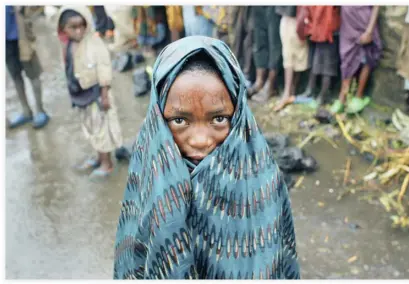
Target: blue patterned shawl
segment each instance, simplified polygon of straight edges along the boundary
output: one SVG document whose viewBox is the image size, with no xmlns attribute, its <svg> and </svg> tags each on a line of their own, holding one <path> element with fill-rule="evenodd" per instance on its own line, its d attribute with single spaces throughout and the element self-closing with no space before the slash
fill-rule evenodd
<svg viewBox="0 0 409 284">
<path fill-rule="evenodd" d="M 145 120 L 135 144 L 129 169 L 129 176 L 120 215 L 115 245 L 114 278 L 121 279 L 285 279 L 300 278 L 291 208 L 287 188 L 265 140 L 246 101 L 245 80 L 237 61 L 225 43 L 208 37 L 195 36 L 181 39 L 167 46 L 160 54 L 154 66 L 150 105 Z M 187 59 L 200 52 L 206 52 L 215 62 L 229 91 L 235 106 L 235 111 L 231 121 L 231 130 L 224 142 L 196 166 L 182 157 L 163 116 L 168 91 Z M 194 168 L 190 174 L 188 166 Z"/>
</svg>

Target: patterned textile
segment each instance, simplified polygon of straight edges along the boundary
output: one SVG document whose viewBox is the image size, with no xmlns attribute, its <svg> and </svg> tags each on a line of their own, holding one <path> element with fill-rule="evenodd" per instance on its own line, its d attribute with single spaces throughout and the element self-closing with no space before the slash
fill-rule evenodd
<svg viewBox="0 0 409 284">
<path fill-rule="evenodd" d="M 117 230 L 115 249 L 114 278 L 121 279 L 286 279 L 300 277 L 292 215 L 287 188 L 265 140 L 246 101 L 245 79 L 236 59 L 225 43 L 209 37 L 195 36 L 181 39 L 167 46 L 158 57 L 154 67 L 150 106 L 133 151 L 129 174 Z M 182 157 L 162 114 L 164 109 L 169 89 L 186 61 L 194 54 L 206 52 L 215 62 L 230 93 L 235 109 L 231 122 L 231 130 L 225 141 L 196 166 Z"/>
</svg>

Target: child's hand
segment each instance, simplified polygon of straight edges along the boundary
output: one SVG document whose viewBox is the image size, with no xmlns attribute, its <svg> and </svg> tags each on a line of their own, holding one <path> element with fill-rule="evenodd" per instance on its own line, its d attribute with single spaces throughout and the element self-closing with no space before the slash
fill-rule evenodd
<svg viewBox="0 0 409 284">
<path fill-rule="evenodd" d="M 371 33 L 367 32 L 364 32 L 360 37 L 360 43 L 361 45 L 365 45 L 371 43 L 372 41 L 372 37 Z"/>
<path fill-rule="evenodd" d="M 109 110 L 111 106 L 110 107 L 110 103 L 109 100 L 107 96 L 102 96 L 101 99 L 101 103 L 104 110 L 107 111 Z"/>
</svg>

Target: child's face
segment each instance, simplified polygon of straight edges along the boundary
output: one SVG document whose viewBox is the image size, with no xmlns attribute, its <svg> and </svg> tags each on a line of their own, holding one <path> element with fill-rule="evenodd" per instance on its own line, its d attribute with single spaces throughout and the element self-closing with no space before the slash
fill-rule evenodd
<svg viewBox="0 0 409 284">
<path fill-rule="evenodd" d="M 64 32 L 68 35 L 69 39 L 74 41 L 79 42 L 83 39 L 85 33 L 86 27 L 86 23 L 84 19 L 80 16 L 75 16 L 70 18 L 69 18 L 65 26 L 64 27 Z"/>
<path fill-rule="evenodd" d="M 234 109 L 229 93 L 224 83 L 217 75 L 200 72 L 186 72 L 178 76 L 172 85 L 169 91 L 164 111 L 164 116 L 167 121 L 176 143 L 184 157 L 197 164 L 225 140 L 229 133 L 230 129 L 230 122 Z"/>
</svg>

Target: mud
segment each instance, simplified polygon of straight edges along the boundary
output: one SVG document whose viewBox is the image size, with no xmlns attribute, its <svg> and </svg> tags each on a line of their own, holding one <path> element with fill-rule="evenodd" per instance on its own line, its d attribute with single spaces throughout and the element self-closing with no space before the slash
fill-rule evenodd
<svg viewBox="0 0 409 284">
<path fill-rule="evenodd" d="M 50 124 L 44 129 L 35 132 L 29 125 L 6 133 L 6 279 L 68 278 L 73 279 L 108 279 L 112 277 L 114 240 L 121 201 L 126 182 L 127 164 L 117 164 L 115 175 L 104 183 L 91 182 L 87 175 L 78 174 L 71 169 L 72 165 L 93 153 L 83 137 L 77 117 L 71 107 L 64 79 L 64 72 L 59 60 L 60 56 L 59 44 L 52 24 L 48 23 L 42 18 L 35 24 L 38 31 L 38 53 L 44 67 L 43 81 L 45 107 L 52 117 Z M 409 252 L 409 234 L 391 229 L 389 217 L 379 205 L 374 206 L 351 195 L 337 202 L 338 193 L 343 190 L 341 176 L 332 172 L 343 168 L 349 150 L 345 143 L 336 151 L 324 141 L 306 148 L 317 160 L 320 165 L 320 171 L 307 175 L 300 187 L 291 191 L 298 250 L 303 278 L 409 278 L 408 258 Z M 116 74 L 113 85 L 125 141 L 133 141 L 144 118 L 149 97 L 135 98 L 132 93 L 131 73 Z M 12 82 L 7 77 L 6 110 L 8 115 L 20 108 Z M 367 163 L 358 157 L 353 157 L 352 170 L 357 176 L 365 171 Z M 30 85 L 27 81 L 28 92 L 31 100 L 32 94 Z M 356 261 L 349 263 L 348 259 L 355 256 Z"/>
</svg>

